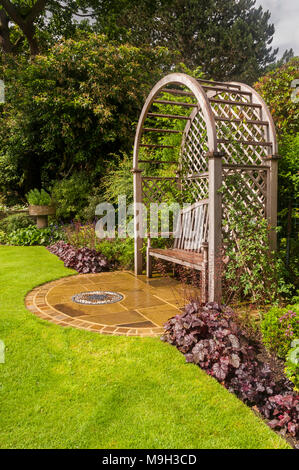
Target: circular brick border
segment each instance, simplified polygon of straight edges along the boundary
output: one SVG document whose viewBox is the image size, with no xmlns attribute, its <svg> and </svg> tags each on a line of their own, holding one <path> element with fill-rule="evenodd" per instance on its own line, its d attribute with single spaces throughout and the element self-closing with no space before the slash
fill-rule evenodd
<svg viewBox="0 0 299 470">
<path fill-rule="evenodd" d="M 36 287 L 27 294 L 25 298 L 25 307 L 40 318 L 64 327 L 69 326 L 74 328 L 86 330 L 108 335 L 132 336 L 149 337 L 159 337 L 164 331 L 162 327 L 142 328 L 131 328 L 115 326 L 110 326 L 76 318 L 73 318 L 57 310 L 47 302 L 46 296 L 50 289 L 51 289 L 55 286 L 66 283 L 68 279 L 81 278 L 95 276 L 97 275 L 84 274 L 80 274 L 59 279 Z"/>
</svg>

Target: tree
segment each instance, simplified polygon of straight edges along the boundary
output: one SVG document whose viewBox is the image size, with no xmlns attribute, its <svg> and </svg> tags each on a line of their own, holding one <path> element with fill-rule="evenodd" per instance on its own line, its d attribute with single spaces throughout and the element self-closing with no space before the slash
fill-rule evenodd
<svg viewBox="0 0 299 470">
<path fill-rule="evenodd" d="M 8 53 L 14 52 L 21 41 L 25 38 L 28 43 L 31 55 L 34 56 L 40 52 L 40 34 L 41 32 L 47 35 L 52 34 L 53 38 L 66 37 L 73 35 L 78 25 L 75 15 L 80 18 L 82 11 L 81 6 L 88 8 L 88 2 L 77 0 L 70 0 L 66 1 L 56 0 L 0 0 L 0 42 L 3 52 Z M 18 30 L 16 43 L 13 39 L 17 27 Z"/>
<path fill-rule="evenodd" d="M 265 73 L 267 74 L 272 71 L 277 69 L 290 61 L 294 56 L 294 52 L 292 48 L 285 50 L 281 58 L 277 60 L 271 64 L 266 68 Z"/>
<path fill-rule="evenodd" d="M 180 52 L 184 63 L 191 68 L 201 66 L 203 70 L 209 77 L 220 80 L 236 79 L 251 82 L 257 79 L 264 71 L 266 66 L 274 62 L 277 53 L 277 49 L 273 51 L 270 45 L 274 34 L 274 26 L 269 23 L 270 19 L 269 11 L 264 12 L 262 7 L 255 8 L 255 0 L 142 0 L 138 2 L 131 0 L 104 0 L 100 2 L 93 2 L 94 18 L 99 31 L 104 31 L 109 38 L 121 41 L 125 38 L 133 44 L 158 44 Z"/>
<path fill-rule="evenodd" d="M 1 23 L 0 30 L 0 41 L 5 52 L 11 52 L 13 48 L 13 45 L 10 38 L 9 22 L 12 21 L 18 26 L 26 38 L 30 48 L 31 55 L 36 55 L 39 50 L 35 34 L 36 33 L 35 24 L 36 20 L 44 10 L 47 2 L 47 0 L 38 0 L 34 3 L 27 1 L 14 2 L 7 0 L 0 0 L 0 4 L 2 8 L 0 11 L 0 19 Z"/>
<path fill-rule="evenodd" d="M 220 80 L 236 79 L 251 82 L 257 79 L 270 64 L 274 63 L 277 51 L 270 48 L 275 27 L 270 23 L 270 11 L 263 12 L 262 7 L 255 8 L 255 0 L 138 0 L 67 0 L 0 0 L 2 7 L 0 21 L 0 42 L 4 51 L 10 52 L 15 48 L 11 41 L 12 22 L 17 25 L 21 33 L 28 41 L 32 56 L 39 52 L 39 33 L 43 37 L 49 35 L 55 40 L 62 37 L 73 37 L 78 27 L 106 34 L 109 39 L 123 43 L 128 42 L 139 47 L 145 44 L 153 46 L 160 45 L 172 50 L 178 50 L 184 63 L 190 68 L 201 66 L 205 74 L 212 78 Z"/>
<path fill-rule="evenodd" d="M 66 178 L 74 172 L 85 172 L 92 181 L 98 181 L 105 172 L 105 165 L 113 155 L 131 151 L 133 145 L 135 126 L 140 110 L 149 91 L 158 78 L 169 70 L 173 57 L 167 50 L 159 48 L 138 48 L 124 44 L 120 46 L 109 43 L 105 37 L 92 34 L 85 35 L 80 38 L 64 40 L 53 47 L 46 56 L 37 56 L 29 63 L 24 56 L 9 57 L 0 68 L 0 73 L 6 84 L 6 102 L 1 106 L 0 121 L 0 192 L 17 191 L 22 196 L 32 188 L 44 185 L 48 187 L 54 180 Z"/>
</svg>

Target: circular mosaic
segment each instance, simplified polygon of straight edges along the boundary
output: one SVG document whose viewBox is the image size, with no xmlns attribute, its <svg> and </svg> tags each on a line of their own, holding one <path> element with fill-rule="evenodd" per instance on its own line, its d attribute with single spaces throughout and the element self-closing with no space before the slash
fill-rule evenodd
<svg viewBox="0 0 299 470">
<path fill-rule="evenodd" d="M 72 297 L 72 301 L 80 304 L 95 305 L 108 304 L 117 302 L 123 300 L 123 295 L 116 292 L 102 291 L 87 291 L 89 292 L 84 292 L 76 294 Z"/>
</svg>

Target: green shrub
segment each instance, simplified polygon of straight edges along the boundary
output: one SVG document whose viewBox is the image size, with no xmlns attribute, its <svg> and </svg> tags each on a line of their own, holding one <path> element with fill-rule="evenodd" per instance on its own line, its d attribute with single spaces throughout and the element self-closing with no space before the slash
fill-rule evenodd
<svg viewBox="0 0 299 470">
<path fill-rule="evenodd" d="M 107 257 L 107 259 L 117 267 L 121 267 L 127 269 L 132 269 L 134 265 L 134 240 L 131 238 L 122 239 L 118 238 L 113 239 L 107 239 L 99 242 L 97 246 L 97 250 Z"/>
<path fill-rule="evenodd" d="M 0 230 L 0 244 L 5 244 L 7 239 L 7 237 L 6 233 L 2 230 Z"/>
<path fill-rule="evenodd" d="M 299 57 L 294 57 L 288 62 L 277 68 L 266 75 L 260 78 L 258 82 L 254 85 L 256 89 L 264 99 L 269 107 L 277 130 L 279 135 L 286 134 L 293 134 L 297 133 L 299 129 L 298 112 L 298 108 L 297 104 L 292 98 L 292 93 L 294 89 L 291 86 L 292 81 L 298 78 L 299 62 Z"/>
<path fill-rule="evenodd" d="M 261 77 L 255 85 L 256 90 L 259 92 L 266 102 L 272 115 L 278 135 L 278 153 L 281 157 L 278 169 L 278 224 L 280 228 L 278 239 L 278 244 L 281 256 L 283 260 L 287 260 L 286 264 L 285 275 L 286 280 L 294 285 L 291 294 L 294 294 L 294 290 L 299 289 L 298 264 L 299 259 L 298 252 L 298 238 L 296 232 L 296 218 L 298 221 L 299 213 L 296 203 L 299 197 L 299 120 L 298 105 L 292 97 L 295 90 L 291 85 L 293 81 L 299 77 L 299 57 L 294 57 L 288 62 L 272 71 L 265 76 Z"/>
<path fill-rule="evenodd" d="M 133 175 L 131 171 L 133 163 L 132 161 L 132 157 L 127 155 L 128 154 L 123 154 L 122 157 L 116 156 L 116 160 L 111 162 L 107 169 L 107 173 L 102 179 L 101 184 L 103 191 L 103 195 L 102 200 L 107 201 L 114 204 L 117 204 L 119 195 L 126 195 L 127 199 L 127 204 L 131 204 L 133 201 Z M 114 183 L 117 181 L 117 184 Z"/>
<path fill-rule="evenodd" d="M 0 221 L 0 230 L 8 234 L 13 231 L 22 228 L 26 228 L 34 224 L 32 219 L 29 217 L 25 215 L 21 214 L 11 214 L 13 215 L 9 215 Z"/>
<path fill-rule="evenodd" d="M 295 390 L 299 391 L 299 339 L 297 339 L 291 342 L 291 348 L 289 351 L 287 355 L 287 359 L 286 363 L 285 372 L 288 378 L 294 383 L 295 389 Z"/>
<path fill-rule="evenodd" d="M 280 357 L 284 359 L 286 356 L 291 346 L 292 340 L 299 337 L 299 304 L 291 306 L 291 304 L 285 308 L 273 307 L 265 314 L 261 324 L 261 329 L 263 341 L 267 349 L 276 353 Z"/>
<path fill-rule="evenodd" d="M 75 221 L 64 228 L 65 235 L 67 243 L 77 248 L 81 248 L 86 247 L 90 249 L 95 249 L 96 245 L 99 241 L 95 233 L 95 228 L 94 224 L 86 224 L 82 225 L 80 221 Z"/>
<path fill-rule="evenodd" d="M 48 245 L 56 242 L 56 241 L 64 239 L 64 234 L 62 230 L 52 226 L 46 227 L 48 228 L 39 229 L 35 226 L 31 226 L 26 228 L 21 228 L 14 231 L 7 235 L 6 240 L 6 245 L 19 245 L 23 246 L 40 245 Z"/>
<path fill-rule="evenodd" d="M 68 178 L 55 182 L 52 191 L 53 198 L 56 204 L 56 217 L 58 220 L 69 221 L 73 219 L 78 220 L 82 218 L 84 208 L 88 205 L 89 196 L 91 195 L 93 190 L 88 175 L 84 172 L 75 172 Z"/>
<path fill-rule="evenodd" d="M 95 221 L 96 217 L 95 213 L 97 205 L 102 202 L 103 202 L 104 199 L 99 188 L 92 188 L 91 194 L 88 195 L 87 198 L 86 206 L 84 207 L 80 213 L 81 214 L 80 219 L 81 222 L 86 223 L 92 223 Z"/>
<path fill-rule="evenodd" d="M 43 189 L 40 190 L 40 191 L 36 188 L 29 191 L 26 196 L 27 200 L 30 205 L 34 205 L 49 206 L 51 203 L 51 196 Z"/>
</svg>

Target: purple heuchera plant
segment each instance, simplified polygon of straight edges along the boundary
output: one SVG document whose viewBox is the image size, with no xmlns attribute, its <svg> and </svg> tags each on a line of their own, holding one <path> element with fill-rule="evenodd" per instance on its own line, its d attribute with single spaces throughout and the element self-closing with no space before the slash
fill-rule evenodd
<svg viewBox="0 0 299 470">
<path fill-rule="evenodd" d="M 96 273 L 108 270 L 108 262 L 105 256 L 95 250 L 90 249 L 86 247 L 84 248 L 76 248 L 71 245 L 64 242 L 60 241 L 46 248 L 51 252 L 56 255 L 63 261 L 65 266 L 73 269 L 80 273 Z"/>
<path fill-rule="evenodd" d="M 285 395 L 280 394 L 275 396 L 269 397 L 265 404 L 261 409 L 262 413 L 269 419 L 271 419 L 269 426 L 274 429 L 284 429 L 288 431 L 292 436 L 298 435 L 299 429 L 299 397 L 291 394 Z"/>
<path fill-rule="evenodd" d="M 162 339 L 176 346 L 185 356 L 187 361 L 198 365 L 224 385 L 246 403 L 252 406 L 257 406 L 262 414 L 269 419 L 275 417 L 271 422 L 270 426 L 285 429 L 294 437 L 298 434 L 299 419 L 298 414 L 299 398 L 292 390 L 292 385 L 287 379 L 275 382 L 273 378 L 273 374 L 268 365 L 256 360 L 259 347 L 258 343 L 248 339 L 245 332 L 235 320 L 232 310 L 228 308 L 221 308 L 217 303 L 209 303 L 204 306 L 194 301 L 187 305 L 183 313 L 172 318 L 165 325 L 165 332 Z M 288 409 L 281 404 L 291 403 Z M 283 397 L 280 402 L 277 397 Z M 282 410 L 276 413 L 276 409 Z"/>
</svg>

